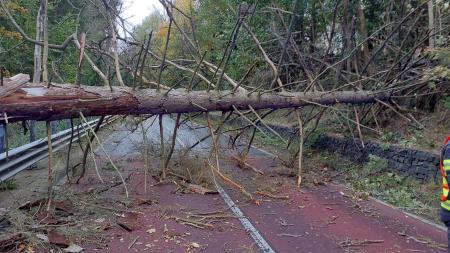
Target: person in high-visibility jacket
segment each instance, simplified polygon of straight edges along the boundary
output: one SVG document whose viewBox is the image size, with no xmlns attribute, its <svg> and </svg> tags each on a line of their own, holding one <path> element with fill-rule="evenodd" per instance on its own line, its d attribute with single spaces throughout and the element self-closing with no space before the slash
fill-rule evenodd
<svg viewBox="0 0 450 253">
<path fill-rule="evenodd" d="M 446 225 L 447 229 L 448 244 L 450 245 L 450 201 L 449 192 L 450 158 L 450 135 L 444 143 L 441 153 L 440 160 L 440 169 L 442 177 L 442 184 L 441 207 L 441 221 Z M 448 247 L 448 252 L 450 253 L 450 247 Z"/>
</svg>

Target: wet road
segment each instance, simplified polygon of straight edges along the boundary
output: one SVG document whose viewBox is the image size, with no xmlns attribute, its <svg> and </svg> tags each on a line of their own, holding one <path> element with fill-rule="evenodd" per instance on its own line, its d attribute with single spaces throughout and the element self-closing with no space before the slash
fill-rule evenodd
<svg viewBox="0 0 450 253">
<path fill-rule="evenodd" d="M 177 195 L 167 186 L 158 189 L 159 204 L 170 206 L 177 204 L 186 208 L 199 208 L 206 212 L 219 208 L 230 209 L 239 220 L 230 221 L 231 230 L 227 228 L 211 231 L 204 235 L 205 231 L 198 229 L 190 229 L 188 233 L 203 246 L 197 251 L 206 252 L 243 252 L 249 247 L 261 252 L 435 252 L 446 252 L 446 234 L 442 227 L 430 224 L 375 200 L 361 201 L 354 200 L 350 191 L 342 186 L 330 183 L 322 186 L 297 189 L 293 184 L 294 180 L 281 177 L 273 171 L 278 165 L 269 153 L 253 148 L 247 162 L 263 171 L 265 175 L 260 175 L 248 170 L 241 170 L 231 159 L 223 161 L 221 169 L 251 191 L 278 185 L 276 196 L 290 196 L 286 199 L 275 199 L 271 197 L 260 197 L 261 205 L 250 204 L 241 193 L 224 185 L 217 187 L 225 191 L 219 196 L 189 194 Z M 142 142 L 142 132 L 140 126 L 132 133 L 125 124 L 105 140 L 105 146 L 109 154 L 115 159 L 120 160 L 139 155 Z M 177 150 L 190 146 L 208 134 L 209 130 L 203 127 L 183 125 L 178 131 L 176 143 Z M 153 143 L 159 143 L 159 122 L 152 117 L 145 122 L 146 135 Z M 197 248 L 185 243 L 184 248 L 170 247 L 158 240 L 151 252 L 186 252 L 187 247 L 194 252 Z M 170 142 L 175 120 L 164 116 L 164 131 L 166 141 Z M 140 219 L 144 222 L 163 226 L 155 214 L 147 211 Z M 208 154 L 212 141 L 208 139 L 196 147 L 195 151 L 200 154 Z M 222 147 L 226 147 L 227 140 L 224 136 L 220 141 Z M 130 241 L 137 234 L 129 234 Z M 134 168 L 142 167 L 142 164 L 135 164 Z M 110 244 L 117 248 L 122 244 Z M 121 252 L 128 252 L 124 247 Z"/>
</svg>

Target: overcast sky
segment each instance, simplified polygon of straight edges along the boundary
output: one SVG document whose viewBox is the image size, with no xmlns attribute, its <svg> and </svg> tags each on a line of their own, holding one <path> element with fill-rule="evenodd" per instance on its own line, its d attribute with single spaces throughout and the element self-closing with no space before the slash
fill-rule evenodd
<svg viewBox="0 0 450 253">
<path fill-rule="evenodd" d="M 123 13 L 123 17 L 127 18 L 128 22 L 133 25 L 136 25 L 142 22 L 142 20 L 146 17 L 151 13 L 157 9 L 161 11 L 163 9 L 159 1 L 157 0 L 124 0 L 124 4 L 125 10 Z"/>
</svg>

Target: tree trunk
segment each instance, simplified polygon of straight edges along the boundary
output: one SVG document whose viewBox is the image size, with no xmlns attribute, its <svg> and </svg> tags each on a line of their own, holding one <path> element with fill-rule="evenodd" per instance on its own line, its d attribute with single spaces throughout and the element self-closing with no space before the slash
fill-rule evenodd
<svg viewBox="0 0 450 253">
<path fill-rule="evenodd" d="M 359 23 L 359 31 L 361 38 L 361 40 L 365 40 L 368 36 L 367 28 L 366 25 L 365 16 L 361 1 L 358 1 L 357 6 L 358 15 Z M 367 41 L 362 44 L 362 66 L 365 66 L 366 64 L 369 60 L 369 54 L 368 41 Z M 369 76 L 371 76 L 373 71 L 372 71 L 370 67 L 367 70 Z"/>
<path fill-rule="evenodd" d="M 248 109 L 250 105 L 255 109 L 273 109 L 292 108 L 313 105 L 325 106 L 340 103 L 359 104 L 374 103 L 375 99 L 384 100 L 389 99 L 389 94 L 378 92 L 374 93 L 365 91 L 310 92 L 302 92 L 288 93 L 284 92 L 258 95 L 242 93 L 231 94 L 227 91 L 216 92 L 196 91 L 187 92 L 183 89 L 172 90 L 168 94 L 152 89 L 143 89 L 133 92 L 131 88 L 125 87 L 115 87 L 114 91 L 110 91 L 108 87 L 86 86 L 79 88 L 74 86 L 53 84 L 49 89 L 42 84 L 25 86 L 10 95 L 3 98 L 0 102 L 0 114 L 6 113 L 10 122 L 24 120 L 55 120 L 67 118 L 78 117 L 80 112 L 87 116 L 124 115 L 184 113 L 215 111 L 232 111 L 234 106 L 238 109 Z"/>
<path fill-rule="evenodd" d="M 33 83 L 39 83 L 40 81 L 42 65 L 42 46 L 36 44 L 34 50 L 34 68 L 33 79 Z M 42 1 L 41 0 L 39 9 L 36 20 L 36 33 L 35 40 L 38 41 L 42 41 L 43 34 L 44 16 L 45 7 L 43 6 L 44 2 Z"/>
<path fill-rule="evenodd" d="M 34 66 L 33 79 L 33 83 L 40 83 L 41 79 L 42 63 L 42 46 L 35 43 L 34 54 Z M 44 20 L 44 12 L 45 10 L 44 1 L 40 1 L 40 4 L 36 20 L 36 32 L 35 41 L 42 41 L 43 36 Z M 32 142 L 36 140 L 36 122 L 31 120 L 29 126 L 30 136 L 29 141 Z"/>
<path fill-rule="evenodd" d="M 44 43 L 42 55 L 42 68 L 43 66 L 42 77 L 43 81 L 47 84 L 49 83 L 48 62 L 49 45 L 48 28 L 48 0 L 41 0 L 41 4 L 44 8 L 43 15 L 44 13 L 43 21 L 44 19 L 43 26 L 43 41 Z"/>
<path fill-rule="evenodd" d="M 434 5 L 433 0 L 429 0 L 428 3 L 428 10 L 429 28 L 431 34 L 432 34 L 435 32 L 434 18 Z M 429 48 L 434 48 L 435 41 L 435 37 L 432 35 L 431 35 L 429 39 Z"/>
</svg>

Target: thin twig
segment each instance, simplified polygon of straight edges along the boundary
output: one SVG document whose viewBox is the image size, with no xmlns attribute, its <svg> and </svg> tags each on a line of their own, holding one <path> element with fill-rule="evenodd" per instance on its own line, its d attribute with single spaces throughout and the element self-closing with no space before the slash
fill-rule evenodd
<svg viewBox="0 0 450 253">
<path fill-rule="evenodd" d="M 297 187 L 300 187 L 302 180 L 302 168 L 303 150 L 303 145 L 304 139 L 303 141 L 304 136 L 303 131 L 303 124 L 299 110 L 300 109 L 296 109 L 295 111 L 296 113 L 297 119 L 299 126 L 299 145 L 298 164 L 299 165 L 297 179 Z"/>
<path fill-rule="evenodd" d="M 53 169 L 53 163 L 52 165 L 53 160 L 53 156 L 51 132 L 51 128 L 50 121 L 46 121 L 47 140 L 48 148 L 48 195 L 47 212 L 51 211 L 50 210 L 53 192 L 53 178 L 54 174 Z"/>
<path fill-rule="evenodd" d="M 106 151 L 98 136 L 97 135 L 90 125 L 88 123 L 88 127 L 90 128 L 92 134 L 93 134 L 102 150 L 104 152 L 111 164 L 118 174 L 124 186 L 125 191 L 127 199 L 129 196 L 129 195 L 125 180 L 124 179 L 118 168 L 116 166 L 109 155 Z M 80 110 L 80 115 L 84 122 L 87 123 L 87 121 L 82 112 Z"/>
</svg>

